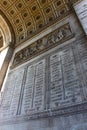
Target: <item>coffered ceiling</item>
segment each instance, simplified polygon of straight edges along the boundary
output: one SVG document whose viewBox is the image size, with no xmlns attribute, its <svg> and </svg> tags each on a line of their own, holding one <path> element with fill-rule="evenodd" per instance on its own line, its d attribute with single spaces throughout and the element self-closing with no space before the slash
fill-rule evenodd
<svg viewBox="0 0 87 130">
<path fill-rule="evenodd" d="M 56 21 L 62 18 L 67 15 L 70 11 L 69 10 L 69 4 L 68 0 L 0 0 L 0 8 L 1 10 L 6 16 L 10 22 L 12 26 L 15 33 L 16 39 L 16 44 L 20 44 L 21 43 L 27 39 L 28 39 L 41 31 L 45 28 L 46 28 L 51 25 Z"/>
</svg>

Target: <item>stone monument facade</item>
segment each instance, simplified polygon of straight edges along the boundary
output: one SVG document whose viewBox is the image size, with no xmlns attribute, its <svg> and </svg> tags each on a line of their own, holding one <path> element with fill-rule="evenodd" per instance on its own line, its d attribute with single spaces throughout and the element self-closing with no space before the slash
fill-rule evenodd
<svg viewBox="0 0 87 130">
<path fill-rule="evenodd" d="M 50 33 L 48 29 L 48 34 L 42 36 L 31 44 L 28 43 L 26 47 L 22 47 L 21 49 L 16 48 L 10 64 L 5 83 L 3 92 L 0 96 L 0 130 L 58 130 L 87 130 L 87 40 L 83 29 L 77 18 L 76 13 L 75 15 L 73 11 L 72 14 L 67 16 L 61 21 L 57 23 L 50 27 Z"/>
</svg>

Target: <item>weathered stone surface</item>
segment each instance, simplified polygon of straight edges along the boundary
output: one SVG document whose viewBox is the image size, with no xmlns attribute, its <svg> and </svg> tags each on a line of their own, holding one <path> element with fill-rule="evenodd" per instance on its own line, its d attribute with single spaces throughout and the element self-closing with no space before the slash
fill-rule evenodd
<svg viewBox="0 0 87 130">
<path fill-rule="evenodd" d="M 76 34 L 81 29 L 76 26 L 77 32 L 74 32 L 76 35 L 73 39 L 73 43 L 71 38 L 67 43 L 63 43 L 59 46 L 57 46 L 49 51 L 40 56 L 40 55 L 30 62 L 16 68 L 10 70 L 7 77 L 7 80 L 4 92 L 2 97 L 0 109 L 0 130 L 16 130 L 14 129 L 23 130 L 86 130 L 87 128 L 87 62 L 87 53 L 87 49 L 86 42 L 84 37 L 79 37 L 79 34 Z M 72 30 L 76 31 L 74 27 L 73 26 Z M 72 25 L 74 26 L 74 24 L 72 20 Z M 42 45 L 40 49 L 43 49 Z M 53 36 L 52 39 L 53 41 Z"/>
<path fill-rule="evenodd" d="M 75 5 L 74 4 L 74 8 L 76 12 L 78 18 L 83 28 L 86 35 L 87 35 L 87 1 L 85 0 L 83 0 L 79 2 Z"/>
<path fill-rule="evenodd" d="M 86 102 L 87 96 L 87 73 L 86 75 L 87 67 L 86 61 L 87 53 L 86 49 L 87 51 L 85 40 L 82 40 L 77 43 L 76 41 L 72 42 L 57 49 L 44 57 L 40 58 L 35 61 L 17 69 L 11 70 L 12 71 L 8 74 L 8 78 L 6 84 L 4 93 L 1 104 L 0 111 L 1 112 L 0 116 L 2 119 L 7 117 L 11 118 L 19 116 L 30 115 L 30 119 L 31 118 L 47 117 L 47 113 L 48 111 L 48 116 L 55 115 L 59 115 L 59 112 L 60 112 L 60 115 L 76 111 L 79 111 L 83 109 L 79 107 L 81 109 L 78 109 L 78 105 L 79 105 Z M 68 107 L 73 106 L 73 105 L 77 105 L 77 109 L 76 107 L 73 111 L 73 107 L 68 109 Z M 84 110 L 86 110 L 84 106 L 83 108 Z M 58 113 L 54 110 L 59 111 Z M 67 109 L 65 110 L 64 110 L 65 107 Z M 62 111 L 59 110 L 64 109 Z"/>
<path fill-rule="evenodd" d="M 63 117 L 49 118 L 37 120 L 33 120 L 28 122 L 17 122 L 14 124 L 10 124 L 6 125 L 4 124 L 5 125 L 0 125 L 0 130 L 17 130 L 15 129 L 22 130 L 87 130 L 87 117 L 84 122 L 84 114 L 78 114 L 80 115 L 76 114 L 78 115 L 65 116 Z"/>
</svg>

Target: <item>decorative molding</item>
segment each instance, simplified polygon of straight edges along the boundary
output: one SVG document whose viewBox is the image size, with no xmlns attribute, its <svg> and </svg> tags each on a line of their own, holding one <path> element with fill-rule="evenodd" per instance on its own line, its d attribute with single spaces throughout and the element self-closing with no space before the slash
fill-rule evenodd
<svg viewBox="0 0 87 130">
<path fill-rule="evenodd" d="M 60 44 L 73 37 L 73 34 L 70 27 L 69 23 L 66 24 L 61 27 L 57 29 L 53 32 L 49 34 L 41 39 L 40 39 L 37 41 L 28 46 L 15 54 L 12 66 L 11 68 L 13 68 L 25 62 L 26 61 L 27 61 L 46 51 Z"/>
<path fill-rule="evenodd" d="M 79 2 L 83 1 L 81 0 L 72 0 L 74 1 L 70 0 L 73 4 Z"/>
<path fill-rule="evenodd" d="M 0 120 L 0 125 L 11 124 L 15 124 L 16 122 L 16 124 L 20 122 L 21 124 L 21 122 L 25 122 L 31 120 L 39 119 L 43 118 L 56 117 L 63 116 L 67 116 L 71 115 L 78 114 L 86 113 L 87 111 L 87 102 L 85 102 L 80 104 L 79 104 L 68 107 L 60 108 L 61 109 L 50 110 L 52 109 L 47 110 L 37 113 L 36 113 L 29 115 L 26 116 L 26 115 L 23 116 L 19 115 L 15 117 L 9 118 L 5 119 L 7 118 Z"/>
</svg>

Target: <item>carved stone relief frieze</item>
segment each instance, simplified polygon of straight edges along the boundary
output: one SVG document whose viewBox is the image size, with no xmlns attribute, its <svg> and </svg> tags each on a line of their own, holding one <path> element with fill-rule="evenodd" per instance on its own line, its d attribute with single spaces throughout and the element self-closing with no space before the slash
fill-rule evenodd
<svg viewBox="0 0 87 130">
<path fill-rule="evenodd" d="M 60 44 L 73 36 L 73 34 L 70 27 L 69 23 L 68 23 L 63 26 L 57 29 L 53 32 L 49 34 L 41 39 L 40 39 L 34 43 L 28 46 L 22 50 L 16 53 L 14 59 L 12 66 L 13 67 L 17 66 L 19 64 L 23 63 L 23 62 L 28 60 L 38 55 L 51 48 L 56 46 L 56 45 Z"/>
</svg>

